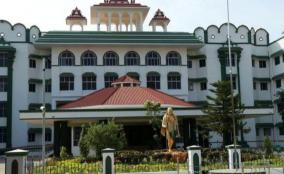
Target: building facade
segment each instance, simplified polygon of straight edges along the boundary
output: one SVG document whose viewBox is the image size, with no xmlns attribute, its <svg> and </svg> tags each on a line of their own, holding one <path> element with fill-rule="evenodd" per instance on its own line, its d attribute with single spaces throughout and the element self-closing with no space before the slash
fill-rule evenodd
<svg viewBox="0 0 284 174">
<path fill-rule="evenodd" d="M 51 119 L 62 105 L 92 93 L 111 86 L 112 82 L 122 76 L 127 75 L 140 81 L 142 87 L 152 88 L 201 107 L 206 100 L 206 95 L 212 95 L 209 90 L 211 88 L 210 84 L 219 80 L 226 80 L 229 76 L 229 69 L 227 33 L 227 23 L 220 26 L 211 25 L 206 29 L 198 27 L 192 33 L 184 32 L 167 32 L 167 26 L 170 21 L 161 10 L 157 11 L 150 23 L 153 31 L 143 31 L 144 21 L 148 14 L 149 8 L 134 1 L 120 0 L 107 0 L 91 7 L 91 24 L 98 26 L 96 31 L 83 31 L 83 26 L 87 24 L 87 20 L 76 7 L 66 19 L 71 31 L 51 32 L 41 32 L 39 28 L 35 26 L 28 28 L 21 24 L 13 25 L 4 20 L 0 21 L 0 124 L 0 149 L 15 147 L 38 145 L 41 141 L 40 121 L 41 115 L 39 109 L 44 99 L 46 106 L 54 112 L 50 112 L 46 140 L 50 145 L 55 141 L 56 129 L 55 122 Z M 230 23 L 230 32 L 232 47 L 232 64 L 233 81 L 235 92 L 240 94 L 241 101 L 245 106 L 246 121 L 249 132 L 245 134 L 245 139 L 251 147 L 260 147 L 266 135 L 278 144 L 284 147 L 284 128 L 280 126 L 282 121 L 273 102 L 277 91 L 283 89 L 284 83 L 284 37 L 270 43 L 268 32 L 264 29 L 255 30 L 244 25 L 237 27 Z M 194 112 L 189 110 L 180 114 L 188 116 L 191 120 L 181 119 L 185 128 L 193 127 L 197 129 L 198 116 L 202 115 L 197 107 Z M 221 137 L 213 133 L 209 143 L 213 147 L 218 147 L 222 141 Z M 73 123 L 80 118 L 64 126 L 72 128 L 71 140 L 75 136 Z M 74 25 L 79 25 L 82 31 L 72 31 Z M 201 143 L 201 138 L 196 130 L 197 143 Z M 161 27 L 164 32 L 157 32 L 157 27 Z M 193 134 L 189 130 L 185 130 L 189 136 Z M 65 120 L 61 118 L 59 122 Z"/>
</svg>

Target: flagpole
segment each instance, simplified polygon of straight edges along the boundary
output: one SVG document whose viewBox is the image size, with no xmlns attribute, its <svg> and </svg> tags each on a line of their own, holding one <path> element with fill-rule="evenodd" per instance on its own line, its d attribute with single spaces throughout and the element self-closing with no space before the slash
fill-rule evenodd
<svg viewBox="0 0 284 174">
<path fill-rule="evenodd" d="M 228 41 L 228 52 L 230 71 L 230 79 L 231 95 L 232 112 L 233 126 L 233 138 L 234 148 L 236 152 L 236 146 L 237 142 L 236 135 L 236 123 L 234 109 L 235 109 L 234 104 L 234 93 L 233 82 L 232 65 L 232 61 L 231 48 L 230 31 L 230 11 L 229 0 L 227 0 L 227 23 L 228 35 L 227 33 Z"/>
<path fill-rule="evenodd" d="M 42 77 L 43 81 L 42 86 L 42 107 L 41 105 L 40 109 L 42 112 L 42 174 L 45 174 L 45 156 L 46 152 L 44 151 L 46 151 L 45 138 L 45 130 L 46 126 L 45 117 L 46 112 L 45 99 L 45 63 L 46 59 L 45 57 L 41 60 L 43 60 L 42 67 L 43 65 L 43 70 L 42 74 L 43 73 Z"/>
</svg>

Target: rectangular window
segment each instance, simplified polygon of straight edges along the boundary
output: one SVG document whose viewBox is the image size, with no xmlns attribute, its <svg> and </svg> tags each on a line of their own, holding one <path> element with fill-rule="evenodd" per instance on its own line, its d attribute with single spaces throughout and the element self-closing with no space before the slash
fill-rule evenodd
<svg viewBox="0 0 284 174">
<path fill-rule="evenodd" d="M 259 68 L 266 68 L 266 61 L 264 60 L 260 60 L 259 63 Z"/>
<path fill-rule="evenodd" d="M 0 67 L 7 67 L 8 65 L 8 54 L 5 52 L 0 52 Z"/>
<path fill-rule="evenodd" d="M 256 60 L 252 59 L 252 67 L 255 67 L 255 61 Z"/>
<path fill-rule="evenodd" d="M 29 59 L 29 67 L 32 68 L 36 68 L 36 60 L 33 59 Z"/>
<path fill-rule="evenodd" d="M 7 117 L 7 102 L 0 102 L 0 117 Z"/>
<path fill-rule="evenodd" d="M 281 88 L 281 79 L 279 79 L 275 81 L 276 88 Z"/>
<path fill-rule="evenodd" d="M 201 82 L 200 85 L 200 89 L 201 91 L 206 90 L 207 90 L 207 82 Z"/>
<path fill-rule="evenodd" d="M 51 60 L 49 59 L 45 59 L 45 68 L 47 69 L 51 69 Z"/>
<path fill-rule="evenodd" d="M 28 142 L 35 142 L 35 133 L 28 133 Z"/>
<path fill-rule="evenodd" d="M 256 82 L 253 82 L 253 89 L 256 90 L 257 89 Z"/>
<path fill-rule="evenodd" d="M 36 92 L 36 84 L 32 83 L 29 83 L 29 92 Z"/>
<path fill-rule="evenodd" d="M 181 89 L 181 78 L 179 74 L 170 74 L 172 75 L 168 75 L 168 89 Z"/>
<path fill-rule="evenodd" d="M 199 67 L 206 67 L 206 60 L 204 59 L 200 59 L 199 62 Z"/>
<path fill-rule="evenodd" d="M 45 86 L 45 92 L 51 92 L 51 83 L 46 83 Z"/>
<path fill-rule="evenodd" d="M 51 132 L 47 132 L 46 134 L 45 132 L 45 141 L 46 141 L 50 142 L 52 138 Z"/>
<path fill-rule="evenodd" d="M 189 81 L 188 82 L 188 89 L 189 91 L 193 91 L 194 90 L 194 86 L 193 82 Z"/>
<path fill-rule="evenodd" d="M 5 76 L 0 76 L 0 92 L 7 92 L 8 85 L 7 81 L 7 77 Z"/>
<path fill-rule="evenodd" d="M 278 56 L 274 58 L 274 61 L 275 65 L 281 64 L 280 63 L 280 56 Z"/>
<path fill-rule="evenodd" d="M 260 88 L 263 92 L 264 91 L 268 90 L 268 84 L 266 82 L 262 82 L 261 84 L 260 82 Z"/>
<path fill-rule="evenodd" d="M 235 54 L 232 54 L 231 56 L 232 66 L 235 67 L 236 63 L 235 59 L 236 60 L 235 58 Z M 227 57 L 226 60 L 226 66 L 229 67 L 230 66 L 229 57 Z"/>
<path fill-rule="evenodd" d="M 187 66 L 188 68 L 192 68 L 192 60 L 188 59 L 187 60 Z"/>
<path fill-rule="evenodd" d="M 263 128 L 264 134 L 264 136 L 271 136 L 271 128 Z"/>
<path fill-rule="evenodd" d="M 82 128 L 80 127 L 74 127 L 73 130 L 74 131 L 73 134 L 73 144 L 74 146 L 78 146 L 81 132 Z"/>
<path fill-rule="evenodd" d="M 237 89 L 236 78 L 235 76 L 232 77 L 233 83 L 233 89 Z M 227 76 L 226 80 L 229 81 L 230 81 L 230 77 Z"/>
<path fill-rule="evenodd" d="M 0 127 L 0 143 L 6 143 L 7 136 L 7 132 L 5 127 Z"/>
<path fill-rule="evenodd" d="M 282 135 L 283 137 L 284 133 L 284 127 L 279 127 L 279 135 Z"/>
<path fill-rule="evenodd" d="M 258 128 L 256 128 L 256 136 L 259 136 L 259 133 L 260 129 Z"/>
</svg>

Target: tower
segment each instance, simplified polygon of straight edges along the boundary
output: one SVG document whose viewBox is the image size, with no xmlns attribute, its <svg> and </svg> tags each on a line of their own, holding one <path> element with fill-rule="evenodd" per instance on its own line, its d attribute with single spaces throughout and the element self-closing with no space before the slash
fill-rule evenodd
<svg viewBox="0 0 284 174">
<path fill-rule="evenodd" d="M 130 2 L 127 0 L 105 0 L 104 3 L 101 3 L 97 5 L 92 6 L 91 9 L 91 24 L 96 24 L 97 26 L 97 30 L 100 31 L 101 29 L 101 25 L 105 25 L 107 29 L 107 31 L 143 31 L 143 24 L 147 15 L 149 11 L 149 7 L 140 4 L 135 2 L 135 0 L 131 0 Z"/>
<path fill-rule="evenodd" d="M 82 31 L 83 31 L 83 26 L 86 25 L 87 25 L 87 21 L 86 17 L 85 17 L 82 15 L 80 10 L 77 7 L 73 10 L 72 11 L 71 15 L 66 18 L 66 24 L 70 26 L 70 31 L 72 31 L 74 25 L 78 25 L 80 26 Z"/>
<path fill-rule="evenodd" d="M 160 26 L 162 27 L 164 32 L 167 32 L 167 27 L 170 21 L 170 19 L 165 16 L 164 13 L 165 12 L 163 12 L 159 9 L 158 9 L 155 14 L 153 18 L 151 20 L 149 25 L 152 26 L 152 29 L 155 33 L 156 29 L 156 26 Z"/>
</svg>

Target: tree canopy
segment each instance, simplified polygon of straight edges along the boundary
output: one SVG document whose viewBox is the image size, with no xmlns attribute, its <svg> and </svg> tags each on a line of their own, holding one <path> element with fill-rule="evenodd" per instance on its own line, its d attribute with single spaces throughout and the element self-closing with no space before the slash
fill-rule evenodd
<svg viewBox="0 0 284 174">
<path fill-rule="evenodd" d="M 233 127 L 233 113 L 235 118 L 236 124 L 237 125 L 241 118 L 240 114 L 243 112 L 243 108 L 240 104 L 239 98 L 238 94 L 237 94 L 233 96 L 234 102 L 234 107 L 233 107 L 231 99 L 231 91 L 230 82 L 228 81 L 219 81 L 211 84 L 213 88 L 209 90 L 213 94 L 209 96 L 207 96 L 207 103 L 203 109 L 203 112 L 207 114 L 207 116 L 201 121 L 202 125 L 202 126 L 223 136 L 223 144 L 224 146 L 232 143 Z"/>
</svg>

